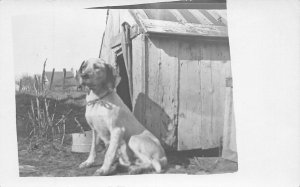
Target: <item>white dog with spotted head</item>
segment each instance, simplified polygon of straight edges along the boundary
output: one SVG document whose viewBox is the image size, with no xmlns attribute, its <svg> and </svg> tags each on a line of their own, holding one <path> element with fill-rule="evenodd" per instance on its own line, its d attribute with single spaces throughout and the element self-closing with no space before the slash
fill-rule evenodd
<svg viewBox="0 0 300 187">
<path fill-rule="evenodd" d="M 110 175 L 114 170 L 113 163 L 117 158 L 121 165 L 128 167 L 131 173 L 137 173 L 145 169 L 153 169 L 157 172 L 161 172 L 163 168 L 167 165 L 167 159 L 165 155 L 165 152 L 157 138 L 142 125 L 137 120 L 120 98 L 114 90 L 119 80 L 119 79 L 115 70 L 111 65 L 105 63 L 102 59 L 96 58 L 86 60 L 82 63 L 78 73 L 78 77 L 80 84 L 89 87 L 90 91 L 86 98 L 87 102 L 85 117 L 93 132 L 92 143 L 90 153 L 86 161 L 80 164 L 80 168 L 90 167 L 95 162 L 96 152 L 96 146 L 101 139 L 107 147 L 107 149 L 102 167 L 97 170 L 95 174 L 98 175 Z"/>
</svg>

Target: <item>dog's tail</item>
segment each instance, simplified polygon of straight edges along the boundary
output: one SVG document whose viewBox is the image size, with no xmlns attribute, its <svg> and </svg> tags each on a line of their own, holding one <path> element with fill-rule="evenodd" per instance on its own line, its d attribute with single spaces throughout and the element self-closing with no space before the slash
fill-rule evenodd
<svg viewBox="0 0 300 187">
<path fill-rule="evenodd" d="M 153 159 L 151 160 L 151 164 L 157 173 L 161 173 L 163 167 L 164 169 L 167 164 L 167 158 L 165 156 L 159 159 L 160 160 Z"/>
</svg>

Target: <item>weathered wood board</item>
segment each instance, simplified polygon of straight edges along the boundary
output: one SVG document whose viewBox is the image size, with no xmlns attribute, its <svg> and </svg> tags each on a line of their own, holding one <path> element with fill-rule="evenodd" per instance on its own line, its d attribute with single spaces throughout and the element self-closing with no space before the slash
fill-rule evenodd
<svg viewBox="0 0 300 187">
<path fill-rule="evenodd" d="M 199 59 L 198 54 L 200 54 L 200 49 L 184 41 L 180 46 L 179 59 L 180 67 L 179 71 L 180 73 L 179 86 L 179 96 L 178 137 L 178 149 L 183 150 L 187 149 L 190 147 L 197 148 L 201 148 L 201 144 L 198 143 L 201 142 L 201 126 L 202 122 L 201 117 L 201 99 L 200 95 L 201 91 L 201 86 L 200 82 L 201 78 L 200 69 L 200 63 Z"/>
<path fill-rule="evenodd" d="M 225 73 L 226 79 L 227 77 L 225 88 L 225 101 L 224 120 L 223 137 L 222 148 L 223 146 L 222 153 L 222 157 L 227 159 L 230 160 L 237 162 L 238 158 L 237 157 L 236 136 L 236 132 L 235 121 L 234 112 L 233 99 L 232 76 L 230 63 L 226 63 Z"/>
<path fill-rule="evenodd" d="M 224 38 L 228 37 L 227 28 L 223 26 L 209 25 L 202 25 L 198 24 L 186 23 L 184 24 L 175 22 L 159 20 L 147 19 L 142 20 L 142 21 L 145 28 L 146 32 L 153 33 L 160 33 L 171 34 L 178 33 L 187 35 L 202 36 L 207 36 Z"/>
<path fill-rule="evenodd" d="M 133 60 L 132 67 L 133 81 L 133 93 L 132 98 L 133 98 L 132 102 L 132 106 L 135 106 L 137 101 L 138 96 L 142 93 L 143 89 L 142 84 L 143 84 L 141 80 L 142 80 L 142 63 L 144 62 L 142 52 L 142 45 L 144 45 L 142 38 L 144 36 L 140 35 L 138 36 L 132 40 L 132 50 L 134 53 L 134 55 L 132 57 L 132 62 Z"/>
<path fill-rule="evenodd" d="M 215 147 L 215 145 L 220 145 L 220 143 L 222 135 L 224 118 L 225 86 L 225 62 L 219 59 L 221 58 L 222 52 L 219 47 L 213 45 L 212 49 L 214 52 L 212 55 L 214 60 L 211 64 L 212 76 L 212 108 L 212 129 L 213 129 L 211 133 L 213 137 L 217 137 L 213 139 L 212 138 L 212 143 Z"/>
<path fill-rule="evenodd" d="M 145 83 L 146 85 L 145 78 L 145 45 L 144 36 L 140 35 L 138 36 L 132 40 L 132 52 L 133 50 L 132 61 L 133 87 L 132 100 L 133 112 L 138 121 L 145 126 L 145 112 L 146 104 Z"/>
</svg>

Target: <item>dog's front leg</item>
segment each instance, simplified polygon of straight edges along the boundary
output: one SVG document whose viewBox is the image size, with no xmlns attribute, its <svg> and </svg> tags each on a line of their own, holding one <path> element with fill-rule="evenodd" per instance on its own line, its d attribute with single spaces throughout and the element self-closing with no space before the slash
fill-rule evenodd
<svg viewBox="0 0 300 187">
<path fill-rule="evenodd" d="M 114 128 L 111 133 L 109 146 L 105 155 L 105 156 L 102 167 L 95 172 L 95 175 L 107 175 L 112 173 L 114 169 L 112 168 L 112 164 L 116 156 L 116 154 L 120 144 L 121 139 L 122 140 L 124 133 L 124 129 L 120 128 Z"/>
<path fill-rule="evenodd" d="M 95 130 L 92 130 L 92 141 L 90 152 L 88 157 L 86 161 L 85 161 L 79 165 L 79 168 L 84 168 L 89 167 L 95 162 L 96 154 L 96 145 L 98 141 L 97 140 L 98 136 L 97 138 L 97 134 Z"/>
</svg>

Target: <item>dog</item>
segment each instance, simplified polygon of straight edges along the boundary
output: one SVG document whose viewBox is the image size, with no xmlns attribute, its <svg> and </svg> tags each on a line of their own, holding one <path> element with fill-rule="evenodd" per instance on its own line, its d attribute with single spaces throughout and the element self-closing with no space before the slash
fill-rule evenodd
<svg viewBox="0 0 300 187">
<path fill-rule="evenodd" d="M 96 145 L 101 141 L 106 145 L 106 152 L 102 166 L 96 170 L 95 175 L 111 175 L 116 170 L 113 166 L 114 161 L 117 160 L 121 166 L 128 168 L 130 174 L 135 174 L 145 170 L 155 170 L 155 172 L 160 173 L 167 166 L 167 158 L 165 152 L 158 139 L 139 122 L 117 94 L 115 89 L 120 80 L 115 68 L 111 65 L 106 63 L 103 59 L 97 58 L 92 58 L 82 62 L 78 72 L 79 76 L 77 78 L 80 84 L 88 87 L 90 91 L 86 98 L 87 102 L 85 116 L 88 123 L 92 131 L 92 140 L 91 149 L 87 160 L 79 165 L 80 168 L 84 168 L 92 166 L 95 161 L 96 153 Z"/>
</svg>

